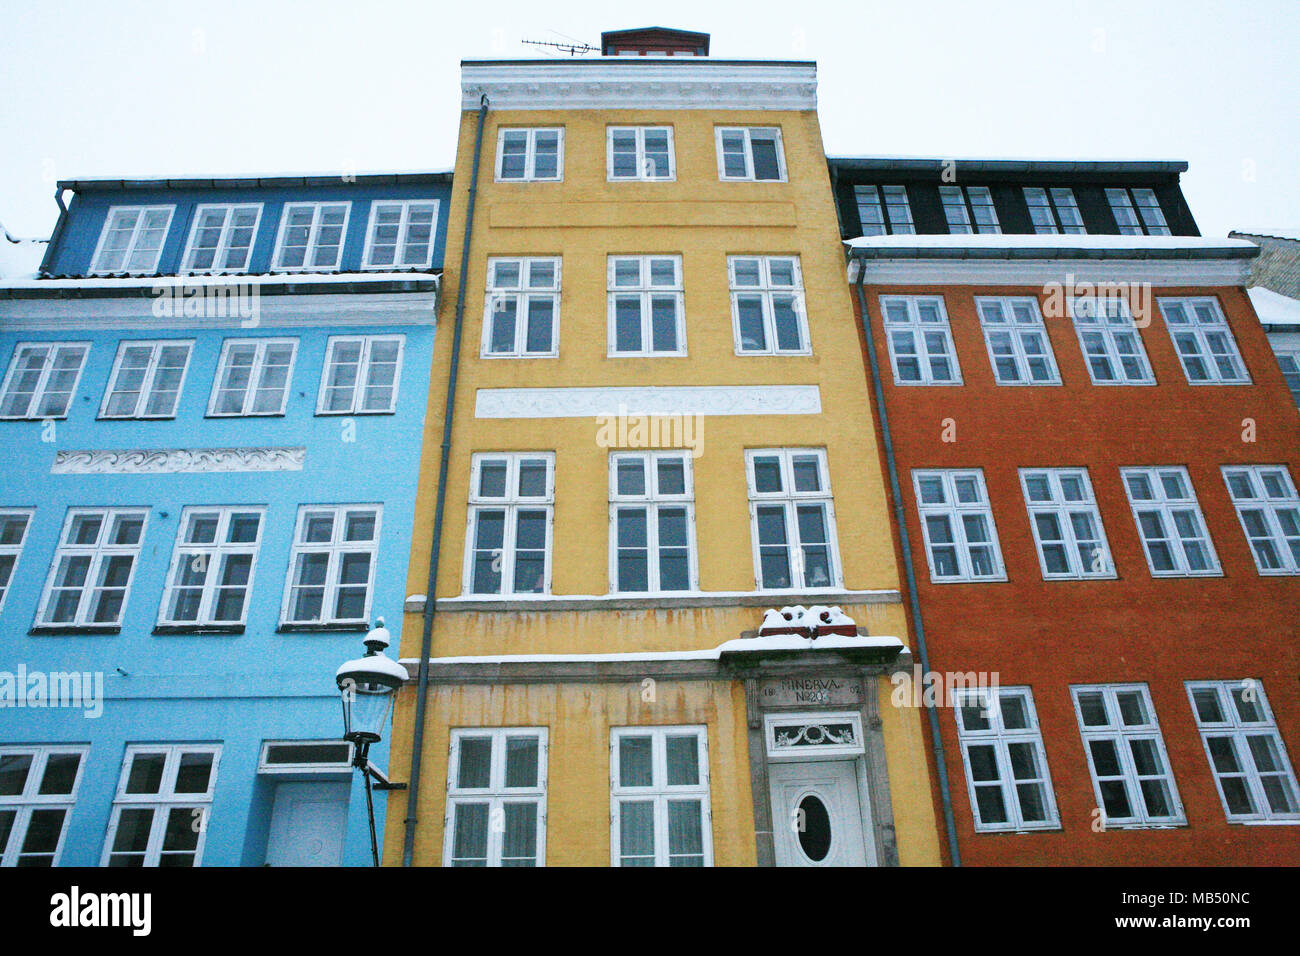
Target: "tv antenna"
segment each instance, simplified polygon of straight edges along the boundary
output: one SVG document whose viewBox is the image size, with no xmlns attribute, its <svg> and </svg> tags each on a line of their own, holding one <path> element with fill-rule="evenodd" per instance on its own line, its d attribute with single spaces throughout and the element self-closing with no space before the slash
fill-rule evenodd
<svg viewBox="0 0 1300 956">
<path fill-rule="evenodd" d="M 526 44 L 552 48 L 567 53 L 571 56 L 575 56 L 593 52 L 599 52 L 600 48 L 581 42 L 565 43 L 550 41 L 539 41 L 523 39 L 519 42 Z"/>
</svg>

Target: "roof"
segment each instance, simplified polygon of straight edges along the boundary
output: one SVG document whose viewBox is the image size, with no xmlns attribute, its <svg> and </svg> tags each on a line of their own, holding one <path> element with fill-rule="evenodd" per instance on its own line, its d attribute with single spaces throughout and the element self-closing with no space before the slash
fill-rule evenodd
<svg viewBox="0 0 1300 956">
<path fill-rule="evenodd" d="M 638 40 L 651 44 L 669 41 L 683 48 L 689 45 L 702 46 L 706 56 L 709 50 L 710 34 L 656 26 L 602 32 L 601 37 L 602 55 L 612 44 Z"/>
<path fill-rule="evenodd" d="M 116 176 L 88 177 L 58 181 L 57 188 L 79 191 L 173 188 L 225 188 L 245 186 L 310 186 L 335 185 L 344 182 L 351 184 L 405 184 L 451 182 L 452 170 L 352 172 L 348 171 L 322 172 L 285 172 L 232 175 L 181 174 L 174 176 L 156 176 L 150 177 Z"/>
<path fill-rule="evenodd" d="M 1286 240 L 1291 241 L 1300 241 L 1300 225 L 1291 227 L 1262 227 L 1251 229 L 1230 230 L 1229 236 L 1249 236 L 1261 238 Z"/>
<path fill-rule="evenodd" d="M 0 279 L 0 299 L 25 298 L 96 298 L 155 295 L 160 289 L 177 288 L 184 290 L 209 287 L 225 289 L 253 286 L 263 295 L 288 294 L 435 291 L 440 285 L 440 272 L 423 270 L 392 272 L 290 273 L 194 275 L 120 275 L 87 277 L 57 276 L 37 278 L 33 275 Z"/>
<path fill-rule="evenodd" d="M 1158 259 L 1246 259 L 1258 255 L 1258 247 L 1246 240 L 1174 236 L 1076 235 L 889 235 L 860 237 L 844 241 L 851 258 L 858 259 Z"/>
<path fill-rule="evenodd" d="M 1053 159 L 1014 157 L 931 158 L 896 156 L 827 156 L 828 164 L 845 170 L 891 172 L 909 171 L 939 173 L 954 166 L 964 172 L 990 172 L 1021 173 L 1025 172 L 1068 173 L 1178 174 L 1188 170 L 1188 162 L 1179 160 L 1127 159 Z"/>
<path fill-rule="evenodd" d="M 1256 286 L 1246 290 L 1249 296 L 1262 325 L 1271 327 L 1282 326 L 1294 327 L 1300 331 L 1300 301 L 1262 287 Z"/>
<path fill-rule="evenodd" d="M 4 236 L 0 236 L 0 284 L 12 280 L 31 280 L 35 278 L 48 245 L 46 240 L 24 239 L 14 241 Z"/>
</svg>

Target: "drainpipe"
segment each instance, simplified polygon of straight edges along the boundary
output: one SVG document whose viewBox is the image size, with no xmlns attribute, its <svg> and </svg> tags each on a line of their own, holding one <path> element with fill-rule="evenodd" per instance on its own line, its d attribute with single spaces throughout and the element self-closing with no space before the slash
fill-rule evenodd
<svg viewBox="0 0 1300 956">
<path fill-rule="evenodd" d="M 930 666 L 903 503 L 871 322 L 864 290 L 865 262 L 858 259 L 859 274 L 854 287 L 859 305 L 871 375 L 873 392 L 887 465 L 896 526 L 899 533 L 915 641 L 923 673 L 930 673 Z M 933 752 L 939 783 L 950 858 L 954 867 L 961 867 L 961 862 L 953 813 L 950 785 L 940 733 L 939 719 L 934 705 L 922 696 L 928 718 Z M 856 259 L 856 253 L 851 253 L 850 262 Z"/>
<path fill-rule="evenodd" d="M 39 275 L 46 275 L 53 264 L 53 257 L 66 221 L 68 210 L 63 200 L 64 188 L 60 185 L 56 187 L 55 198 L 60 210 L 59 216 L 38 269 Z"/>
<path fill-rule="evenodd" d="M 484 125 L 489 106 L 488 98 L 485 93 L 481 98 L 477 123 L 460 266 L 444 417 L 433 532 L 422 629 L 421 649 L 418 669 L 416 710 L 404 837 L 402 866 L 411 867 L 413 859 L 422 759 L 422 748 L 426 716 L 429 673 L 442 529 L 445 507 L 451 438 L 462 333 L 470 249 Z"/>
</svg>

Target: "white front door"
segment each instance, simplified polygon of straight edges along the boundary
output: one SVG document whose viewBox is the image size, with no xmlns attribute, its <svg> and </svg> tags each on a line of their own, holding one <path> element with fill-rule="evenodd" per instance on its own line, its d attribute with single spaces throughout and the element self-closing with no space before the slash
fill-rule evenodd
<svg viewBox="0 0 1300 956">
<path fill-rule="evenodd" d="M 268 841 L 267 864 L 273 866 L 340 866 L 342 861 L 351 781 L 313 783 L 284 782 L 277 785 Z"/>
<path fill-rule="evenodd" d="M 775 763 L 769 765 L 769 773 L 776 862 L 778 866 L 864 866 L 868 863 L 855 759 L 830 761 Z"/>
</svg>

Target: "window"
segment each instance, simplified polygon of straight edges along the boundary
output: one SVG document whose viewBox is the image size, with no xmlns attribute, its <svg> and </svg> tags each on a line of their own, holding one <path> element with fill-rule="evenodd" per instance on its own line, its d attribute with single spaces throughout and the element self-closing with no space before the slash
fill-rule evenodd
<svg viewBox="0 0 1300 956">
<path fill-rule="evenodd" d="M 1097 799 L 1105 826 L 1183 825 L 1186 821 L 1146 684 L 1111 685 L 1072 686 L 1071 690 Z"/>
<path fill-rule="evenodd" d="M 672 127 L 608 127 L 607 132 L 607 176 L 610 181 L 670 181 L 675 179 L 675 163 Z"/>
<path fill-rule="evenodd" d="M 913 478 L 931 578 L 935 583 L 1005 579 L 996 529 L 987 496 L 982 469 L 969 470 L 913 471 Z"/>
<path fill-rule="evenodd" d="M 891 234 L 915 234 L 915 228 L 906 187 L 901 185 L 891 186 L 860 185 L 854 187 L 861 236 L 869 236 Z"/>
<path fill-rule="evenodd" d="M 192 341 L 154 341 L 125 341 L 120 344 L 100 413 L 101 418 L 174 418 L 192 348 Z"/>
<path fill-rule="evenodd" d="M 896 385 L 959 385 L 963 383 L 942 297 L 882 296 L 880 300 Z"/>
<path fill-rule="evenodd" d="M 33 513 L 33 509 L 0 509 L 0 610 L 4 605 L 14 569 L 22 550 Z"/>
<path fill-rule="evenodd" d="M 16 347 L 0 393 L 0 419 L 38 419 L 66 417 L 74 393 L 89 349 L 89 343 L 20 343 Z"/>
<path fill-rule="evenodd" d="M 1283 374 L 1284 380 L 1299 408 L 1300 406 L 1300 351 L 1277 351 L 1278 362 Z"/>
<path fill-rule="evenodd" d="M 1228 489 L 1260 574 L 1300 574 L 1300 498 L 1285 466 L 1254 466 L 1236 467 L 1226 466 L 1222 469 Z"/>
<path fill-rule="evenodd" d="M 1001 232 L 996 211 L 989 188 L 984 187 L 939 186 L 940 196 L 950 234 L 997 234 Z"/>
<path fill-rule="evenodd" d="M 780 129 L 774 128 L 718 128 L 716 132 L 719 178 L 725 181 L 785 181 L 786 173 Z"/>
<path fill-rule="evenodd" d="M 516 128 L 499 131 L 496 171 L 496 181 L 560 181 L 563 175 L 564 128 Z"/>
<path fill-rule="evenodd" d="M 541 728 L 452 729 L 444 844 L 444 865 L 458 867 L 534 867 L 545 863 L 547 758 L 547 729 Z"/>
<path fill-rule="evenodd" d="M 757 449 L 746 453 L 756 581 L 758 589 L 802 589 L 837 587 L 840 583 L 833 500 L 829 482 L 826 454 L 823 449 Z"/>
<path fill-rule="evenodd" d="M 404 336 L 333 336 L 328 339 L 325 366 L 317 408 L 317 414 L 373 414 L 390 413 L 395 410 L 404 342 Z"/>
<path fill-rule="evenodd" d="M 381 506 L 351 505 L 325 506 L 303 505 L 299 510 L 282 618 L 284 624 L 346 625 L 365 624 L 369 616 L 379 538 Z"/>
<path fill-rule="evenodd" d="M 68 818 L 75 803 L 87 751 L 86 747 L 6 747 L 0 747 L 0 867 L 52 867 L 58 864 L 66 833 Z"/>
<path fill-rule="evenodd" d="M 1261 684 L 1255 680 L 1187 682 L 1187 689 L 1228 822 L 1300 819 L 1296 778 Z"/>
<path fill-rule="evenodd" d="M 113 867 L 198 867 L 201 862 L 220 751 L 219 746 L 194 744 L 169 745 L 128 745 L 106 838 L 103 865 Z"/>
<path fill-rule="evenodd" d="M 481 356 L 489 358 L 554 357 L 558 354 L 558 327 L 560 308 L 561 260 L 556 258 L 489 259 L 487 293 L 485 299 L 484 329 Z"/>
<path fill-rule="evenodd" d="M 733 324 L 738 354 L 811 354 L 803 303 L 803 290 L 799 257 L 753 257 L 733 256 L 728 258 Z"/>
<path fill-rule="evenodd" d="M 554 454 L 547 452 L 501 454 L 475 454 L 472 462 L 465 576 L 468 594 L 549 593 L 550 585 L 551 528 L 554 497 Z"/>
<path fill-rule="evenodd" d="M 398 268 L 428 268 L 432 261 L 438 210 L 438 201 L 377 201 L 372 204 L 363 263 L 365 269 Z"/>
<path fill-rule="evenodd" d="M 979 832 L 1002 831 L 1026 831 L 1059 828 L 1057 811 L 1031 690 L 1026 687 L 1006 687 L 992 690 L 971 691 L 957 701 L 956 716 L 975 828 Z"/>
<path fill-rule="evenodd" d="M 1153 576 L 1220 575 L 1220 568 L 1186 469 L 1182 467 L 1121 469 L 1125 486 Z"/>
<path fill-rule="evenodd" d="M 615 592 L 660 592 L 697 590 L 695 578 L 694 510 L 691 459 L 689 452 L 611 453 L 610 460 L 611 588 Z"/>
<path fill-rule="evenodd" d="M 350 202 L 327 203 L 288 203 L 284 208 L 273 269 L 280 271 L 337 270 L 340 264 L 344 237 L 351 206 Z"/>
<path fill-rule="evenodd" d="M 116 626 L 120 624 L 134 571 L 148 512 L 140 509 L 75 508 L 69 510 L 43 595 L 37 626 L 70 627 Z"/>
<path fill-rule="evenodd" d="M 1019 473 L 1044 579 L 1110 578 L 1115 574 L 1100 515 L 1086 469 L 1022 469 Z"/>
<path fill-rule="evenodd" d="M 354 745 L 347 740 L 300 740 L 264 741 L 257 769 L 257 774 L 325 774 L 350 773 L 355 752 Z"/>
<path fill-rule="evenodd" d="M 611 863 L 616 866 L 712 866 L 711 820 L 706 728 L 705 727 L 634 727 L 614 728 L 611 732 Z"/>
<path fill-rule="evenodd" d="M 1036 297 L 995 298 L 977 297 L 976 301 L 992 366 L 998 385 L 1045 384 L 1060 384 L 1060 379 Z"/>
<path fill-rule="evenodd" d="M 1069 300 L 1074 325 L 1093 385 L 1154 385 L 1155 381 L 1140 337 L 1126 302 L 1115 297 L 1082 297 Z"/>
<path fill-rule="evenodd" d="M 1250 380 L 1237 349 L 1230 329 L 1215 298 L 1190 298 L 1186 299 L 1160 298 L 1158 302 L 1175 347 L 1190 384 L 1248 384 Z"/>
<path fill-rule="evenodd" d="M 1120 233 L 1126 235 L 1153 235 L 1166 236 L 1172 235 L 1153 189 L 1140 188 L 1131 189 L 1119 188 L 1107 188 L 1105 192 Z"/>
<path fill-rule="evenodd" d="M 230 626 L 244 623 L 261 533 L 264 508 L 236 507 L 187 507 L 182 512 L 177 540 L 159 617 L 159 625 Z"/>
<path fill-rule="evenodd" d="M 91 273 L 98 274 L 131 273 L 143 274 L 157 272 L 163 244 L 174 212 L 175 206 L 151 206 L 147 207 L 111 207 L 91 265 Z"/>
<path fill-rule="evenodd" d="M 283 415 L 296 354 L 297 339 L 226 339 L 223 345 L 208 410 L 209 416 Z"/>
<path fill-rule="evenodd" d="M 1035 234 L 1085 234 L 1086 231 L 1072 188 L 1045 188 L 1025 187 L 1024 192 Z"/>
<path fill-rule="evenodd" d="M 680 256 L 609 256 L 608 264 L 609 355 L 685 355 L 685 329 Z"/>
<path fill-rule="evenodd" d="M 262 203 L 240 205 L 200 205 L 196 210 L 194 223 L 183 260 L 182 271 L 196 273 L 242 272 L 248 270 L 251 253 L 262 211 Z"/>
</svg>

